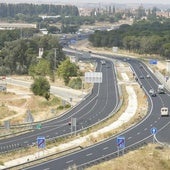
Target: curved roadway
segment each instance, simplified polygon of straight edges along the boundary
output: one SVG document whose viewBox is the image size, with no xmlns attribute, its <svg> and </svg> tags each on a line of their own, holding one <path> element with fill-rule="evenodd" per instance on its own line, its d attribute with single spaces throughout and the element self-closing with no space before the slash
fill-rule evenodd
<svg viewBox="0 0 170 170">
<path fill-rule="evenodd" d="M 168 91 L 166 91 L 166 94 L 159 94 L 155 97 L 151 97 L 148 92 L 152 88 L 156 90 L 158 85 L 160 83 L 150 70 L 141 62 L 134 59 L 129 59 L 131 60 L 126 60 L 131 66 L 135 74 L 138 78 L 138 80 L 148 97 L 149 108 L 147 116 L 139 123 L 121 133 L 95 145 L 89 147 L 81 150 L 61 157 L 53 160 L 42 163 L 43 164 L 36 165 L 25 169 L 34 170 L 44 170 L 42 169 L 54 170 L 58 169 L 61 170 L 66 169 L 72 165 L 76 165 L 78 169 L 95 164 L 99 163 L 99 162 L 104 160 L 113 158 L 117 156 L 117 136 L 121 136 L 125 137 L 126 145 L 123 152 L 120 149 L 120 154 L 129 150 L 134 149 L 143 145 L 149 142 L 152 142 L 153 137 L 150 132 L 151 128 L 156 127 L 158 131 L 157 137 L 162 140 L 162 142 L 170 142 L 170 136 L 168 131 L 170 123 L 170 117 L 161 117 L 160 112 L 161 107 L 165 106 L 170 108 L 170 96 Z M 151 75 L 151 79 L 146 77 L 147 73 Z M 114 57 L 123 61 L 125 60 L 119 57 Z M 145 79 L 140 79 L 141 74 Z M 141 64 L 144 67 L 140 67 Z M 106 55 L 110 58 L 111 56 Z"/>
<path fill-rule="evenodd" d="M 24 134 L 10 138 L 0 140 L 0 153 L 4 152 L 9 151 L 36 144 L 37 138 L 39 136 L 43 136 L 49 140 L 53 140 L 60 136 L 63 136 L 71 134 L 71 127 L 69 123 L 72 117 L 77 119 L 77 131 L 79 131 L 98 123 L 110 115 L 118 106 L 119 98 L 116 80 L 115 69 L 114 71 L 113 63 L 108 60 L 107 59 L 106 64 L 102 65 L 100 59 L 97 59 L 98 64 L 96 70 L 98 72 L 102 72 L 103 76 L 103 81 L 99 84 L 95 83 L 91 94 L 85 98 L 82 102 L 66 114 L 57 119 L 42 124 L 42 129 L 37 130 Z"/>
</svg>

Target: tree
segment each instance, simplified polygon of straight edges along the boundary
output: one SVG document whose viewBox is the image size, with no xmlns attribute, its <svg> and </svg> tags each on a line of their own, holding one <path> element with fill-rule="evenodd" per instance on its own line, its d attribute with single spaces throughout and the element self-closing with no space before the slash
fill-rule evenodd
<svg viewBox="0 0 170 170">
<path fill-rule="evenodd" d="M 47 79 L 43 77 L 39 77 L 35 79 L 33 84 L 31 86 L 31 91 L 36 95 L 42 96 L 46 98 L 48 100 L 50 96 L 50 85 Z"/>
<path fill-rule="evenodd" d="M 42 60 L 41 58 L 37 64 L 34 64 L 29 67 L 29 75 L 33 77 L 34 78 L 37 76 L 45 76 L 50 75 L 51 71 L 50 66 L 50 62 L 47 60 L 42 58 Z"/>
<path fill-rule="evenodd" d="M 163 55 L 169 59 L 170 59 L 170 43 L 167 43 L 162 46 L 163 54 Z"/>
<path fill-rule="evenodd" d="M 78 66 L 76 65 L 77 64 L 71 63 L 69 59 L 66 59 L 66 60 L 62 62 L 59 66 L 57 70 L 57 74 L 58 76 L 63 78 L 66 85 L 69 83 L 70 77 L 75 76 L 77 76 L 78 72 Z"/>
</svg>

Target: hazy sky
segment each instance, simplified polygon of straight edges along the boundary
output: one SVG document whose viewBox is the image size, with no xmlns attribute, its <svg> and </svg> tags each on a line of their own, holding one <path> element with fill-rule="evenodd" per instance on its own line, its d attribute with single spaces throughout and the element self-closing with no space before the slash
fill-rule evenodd
<svg viewBox="0 0 170 170">
<path fill-rule="evenodd" d="M 52 2 L 57 3 L 57 2 L 64 3 L 72 3 L 70 2 L 77 3 L 95 3 L 100 2 L 104 4 L 105 3 L 116 3 L 114 4 L 121 3 L 127 4 L 129 3 L 146 4 L 144 3 L 151 4 L 170 4 L 170 0 L 150 0 L 152 1 L 148 0 L 103 0 L 105 1 L 101 0 L 0 0 L 0 3 L 19 3 L 17 2 L 22 3 L 54 3 Z"/>
</svg>

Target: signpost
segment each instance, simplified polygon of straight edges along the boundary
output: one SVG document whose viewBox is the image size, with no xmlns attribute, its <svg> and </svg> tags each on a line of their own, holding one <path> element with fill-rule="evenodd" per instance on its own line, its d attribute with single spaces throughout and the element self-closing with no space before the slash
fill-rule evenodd
<svg viewBox="0 0 170 170">
<path fill-rule="evenodd" d="M 149 64 L 156 65 L 157 64 L 157 60 L 151 59 L 149 62 Z"/>
<path fill-rule="evenodd" d="M 76 123 L 77 119 L 75 118 L 71 118 L 71 131 L 72 133 L 74 129 L 75 133 L 76 135 Z"/>
<path fill-rule="evenodd" d="M 155 140 L 154 139 L 157 132 L 157 128 L 153 127 L 150 129 L 150 131 L 153 136 L 153 143 L 155 143 Z"/>
<path fill-rule="evenodd" d="M 41 136 L 40 136 L 38 137 L 37 138 L 37 144 L 38 148 L 43 149 L 44 149 L 46 144 L 45 137 Z"/>
<path fill-rule="evenodd" d="M 102 72 L 85 72 L 85 82 L 90 83 L 102 83 Z"/>
<path fill-rule="evenodd" d="M 125 137 L 121 136 L 116 138 L 118 139 L 116 140 L 117 144 L 118 152 L 118 157 L 119 155 L 119 150 L 122 149 L 123 149 L 123 153 L 124 152 L 125 144 Z"/>
<path fill-rule="evenodd" d="M 36 125 L 36 129 L 41 129 L 42 125 L 41 123 L 40 123 Z"/>
<path fill-rule="evenodd" d="M 10 128 L 10 120 L 6 120 L 5 122 L 4 120 L 4 125 L 5 129 L 9 130 Z"/>
</svg>

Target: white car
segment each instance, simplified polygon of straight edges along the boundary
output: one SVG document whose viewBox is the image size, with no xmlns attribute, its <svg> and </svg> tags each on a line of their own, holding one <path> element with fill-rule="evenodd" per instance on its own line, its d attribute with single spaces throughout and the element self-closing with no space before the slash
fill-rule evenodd
<svg viewBox="0 0 170 170">
<path fill-rule="evenodd" d="M 148 74 L 145 76 L 148 78 L 150 78 L 150 75 Z"/>
<path fill-rule="evenodd" d="M 156 93 L 154 89 L 150 89 L 149 92 L 151 95 L 151 96 L 155 97 L 156 95 Z"/>
<path fill-rule="evenodd" d="M 140 75 L 140 79 L 144 79 L 144 76 L 142 75 Z"/>
</svg>

